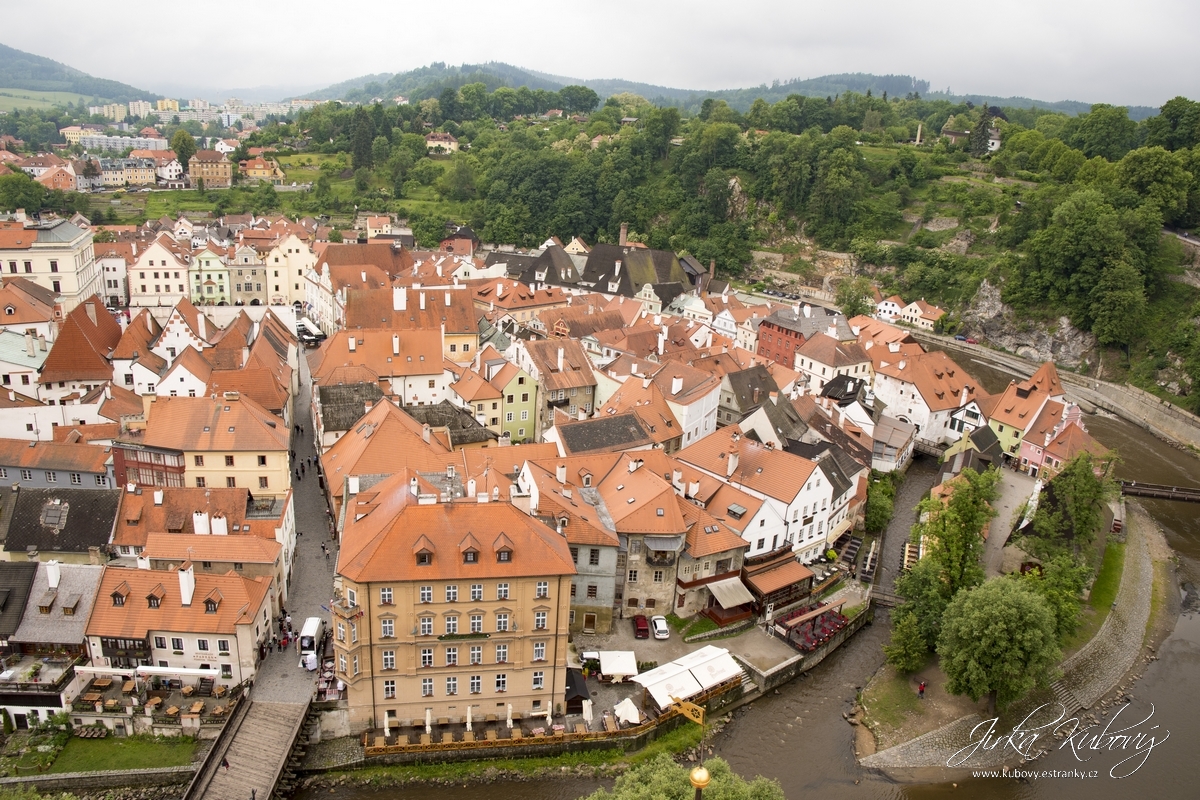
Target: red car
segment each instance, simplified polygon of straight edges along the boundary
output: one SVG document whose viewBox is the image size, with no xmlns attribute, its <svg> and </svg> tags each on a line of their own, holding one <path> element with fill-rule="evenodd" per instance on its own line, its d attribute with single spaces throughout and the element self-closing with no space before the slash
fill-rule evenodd
<svg viewBox="0 0 1200 800">
<path fill-rule="evenodd" d="M 966 343 L 975 345 L 979 344 L 978 340 L 974 338 L 969 337 L 966 339 Z"/>
<path fill-rule="evenodd" d="M 633 617 L 633 622 L 635 639 L 648 639 L 650 636 L 650 629 L 647 616 L 640 614 Z"/>
</svg>

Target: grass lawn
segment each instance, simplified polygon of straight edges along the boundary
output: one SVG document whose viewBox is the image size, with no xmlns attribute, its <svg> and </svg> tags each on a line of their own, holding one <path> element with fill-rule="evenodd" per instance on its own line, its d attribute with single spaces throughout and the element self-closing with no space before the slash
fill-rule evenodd
<svg viewBox="0 0 1200 800">
<path fill-rule="evenodd" d="M 190 763 L 196 748 L 196 741 L 187 737 L 158 737 L 138 736 L 121 738 L 111 736 L 104 739 L 84 739 L 72 737 L 49 771 L 53 773 L 144 768 L 149 766 L 164 767 L 185 765 Z"/>
<path fill-rule="evenodd" d="M 862 704 L 867 713 L 867 721 L 873 727 L 877 725 L 893 730 L 897 729 L 905 722 L 908 715 L 923 713 L 924 708 L 912 688 L 908 677 L 889 667 L 886 673 L 877 675 L 862 696 Z"/>
<path fill-rule="evenodd" d="M 1101 564 L 1092 588 L 1089 601 L 1083 607 L 1080 627 L 1063 645 L 1063 652 L 1067 655 L 1074 653 L 1094 636 L 1108 615 L 1119 588 L 1124 564 L 1125 544 L 1111 539 L 1107 543 Z"/>
<path fill-rule="evenodd" d="M 31 109 L 41 110 L 64 105 L 68 103 L 76 103 L 81 99 L 87 102 L 91 102 L 91 97 L 70 92 L 47 91 L 7 88 L 0 88 L 0 111 L 11 111 L 15 109 Z"/>
</svg>

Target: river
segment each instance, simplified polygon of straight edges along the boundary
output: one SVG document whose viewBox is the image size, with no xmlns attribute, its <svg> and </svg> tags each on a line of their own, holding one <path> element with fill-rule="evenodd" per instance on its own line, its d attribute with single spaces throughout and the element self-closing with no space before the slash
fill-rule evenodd
<svg viewBox="0 0 1200 800">
<path fill-rule="evenodd" d="M 933 800 L 957 791 L 951 784 L 898 784 L 859 767 L 853 753 L 853 730 L 840 716 L 883 660 L 880 646 L 888 637 L 884 614 L 806 676 L 740 710 L 713 743 L 716 754 L 726 759 L 740 775 L 778 778 L 788 798 L 819 797 L 825 800 L 872 798 L 882 800 Z M 1132 690 L 1136 698 L 1122 717 L 1125 722 L 1143 719 L 1154 709 L 1154 718 L 1138 729 L 1143 731 L 1157 723 L 1160 740 L 1168 730 L 1170 739 L 1153 750 L 1142 769 L 1120 781 L 1106 773 L 1120 759 L 1105 753 L 1081 764 L 1070 751 L 1059 750 L 1036 763 L 1038 770 L 1099 769 L 1097 779 L 973 779 L 957 788 L 984 800 L 1041 800 L 1195 796 L 1195 780 L 1200 773 L 1192 748 L 1200 735 L 1200 614 L 1185 613 L 1159 651 L 1161 660 L 1152 663 Z M 1123 421 L 1091 416 L 1085 420 L 1093 436 L 1122 455 L 1118 476 L 1155 483 L 1200 486 L 1200 461 Z M 1180 579 L 1196 582 L 1200 570 L 1200 506 L 1162 501 L 1141 501 L 1163 528 L 1180 561 Z M 473 800 L 482 794 L 477 786 L 378 790 L 346 788 L 333 793 L 301 792 L 297 800 L 409 800 Z M 573 779 L 491 784 L 486 790 L 490 800 L 572 800 L 597 789 L 597 782 Z M 911 508 L 932 482 L 932 462 L 916 461 L 896 501 L 897 516 Z M 1002 389 L 1009 376 L 973 362 L 966 366 L 991 392 Z M 892 553 L 903 541 L 889 528 L 882 563 L 885 586 L 894 578 Z"/>
</svg>

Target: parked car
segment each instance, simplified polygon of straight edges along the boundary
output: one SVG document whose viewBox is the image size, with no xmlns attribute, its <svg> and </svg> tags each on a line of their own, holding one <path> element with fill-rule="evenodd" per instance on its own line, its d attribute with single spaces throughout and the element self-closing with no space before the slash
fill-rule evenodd
<svg viewBox="0 0 1200 800">
<path fill-rule="evenodd" d="M 965 335 L 959 334 L 954 336 L 955 340 L 965 342 L 967 341 L 967 337 Z"/>
<path fill-rule="evenodd" d="M 969 344 L 979 344 L 978 340 L 974 338 L 969 337 L 965 340 Z"/>
<path fill-rule="evenodd" d="M 647 617 L 641 614 L 633 616 L 633 623 L 635 639 L 648 639 L 650 636 L 650 629 Z"/>
<path fill-rule="evenodd" d="M 670 635 L 670 630 L 665 616 L 653 616 L 650 621 L 653 633 L 654 639 L 669 639 Z"/>
</svg>

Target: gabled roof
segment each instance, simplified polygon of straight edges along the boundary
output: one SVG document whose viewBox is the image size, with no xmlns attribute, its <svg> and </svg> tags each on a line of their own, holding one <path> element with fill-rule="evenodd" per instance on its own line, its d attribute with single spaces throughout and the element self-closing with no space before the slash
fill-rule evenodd
<svg viewBox="0 0 1200 800">
<path fill-rule="evenodd" d="M 1072 421 L 1065 425 L 1059 433 L 1045 448 L 1046 454 L 1050 455 L 1062 463 L 1069 461 L 1082 452 L 1088 452 L 1097 457 L 1102 458 L 1111 455 L 1111 451 L 1095 439 L 1077 422 Z"/>
<path fill-rule="evenodd" d="M 715 516 L 703 508 L 687 501 L 680 497 L 675 497 L 687 526 L 686 545 L 688 555 L 693 558 L 703 558 L 726 552 L 746 549 L 751 545 L 735 531 L 727 527 Z"/>
<path fill-rule="evenodd" d="M 771 392 L 778 392 L 778 387 L 770 373 L 763 365 L 758 364 L 743 370 L 731 371 L 726 374 L 724 380 L 728 382 L 730 389 L 733 394 L 738 409 L 745 413 L 768 401 Z"/>
<path fill-rule="evenodd" d="M 96 603 L 86 629 L 88 636 L 144 639 L 152 630 L 176 633 L 236 634 L 238 625 L 253 625 L 270 587 L 270 579 L 265 577 L 252 579 L 233 574 L 219 575 L 194 572 L 194 592 L 189 606 L 182 606 L 181 581 L 176 573 L 158 570 L 143 570 L 106 567 L 97 595 Z M 215 613 L 207 613 L 205 601 L 216 590 L 221 596 Z M 145 598 L 161 586 L 162 593 L 158 607 L 151 609 Z M 122 605 L 115 605 L 112 596 L 119 591 L 127 597 Z"/>
<path fill-rule="evenodd" d="M 251 535 L 213 535 L 148 532 L 142 554 L 145 558 L 177 561 L 181 564 L 189 560 L 202 562 L 209 561 L 264 564 L 274 564 L 279 558 L 283 546 L 277 541 Z"/>
<path fill-rule="evenodd" d="M 347 328 L 384 329 L 399 331 L 440 331 L 443 325 L 447 334 L 478 334 L 478 313 L 471 298 L 471 292 L 464 289 L 409 289 L 404 286 L 385 289 L 347 290 L 345 324 Z M 396 293 L 404 294 L 403 310 L 395 308 L 400 302 Z M 421 308 L 422 296 L 425 307 Z"/>
<path fill-rule="evenodd" d="M 720 477 L 728 476 L 730 482 L 789 504 L 798 495 L 816 467 L 814 462 L 754 441 L 743 435 L 740 426 L 734 425 L 719 429 L 675 454 L 678 460 Z M 733 474 L 729 475 L 729 456 L 733 451 L 739 455 Z"/>
<path fill-rule="evenodd" d="M 652 446 L 657 440 L 647 433 L 637 414 L 629 412 L 610 415 L 603 414 L 588 420 L 576 421 L 557 426 L 558 434 L 566 455 L 583 455 L 606 452 L 616 452 Z M 679 437 L 680 433 L 676 427 L 675 437 Z"/>
<path fill-rule="evenodd" d="M 0 439 L 0 463 L 10 468 L 26 468 L 40 470 L 57 470 L 73 472 L 105 473 L 106 463 L 111 457 L 110 448 L 83 444 L 73 444 L 45 441 L 29 441 L 10 439 Z"/>
<path fill-rule="evenodd" d="M 855 342 L 842 342 L 835 338 L 823 333 L 811 336 L 800 347 L 797 352 L 802 356 L 819 364 L 836 368 L 858 365 L 872 362 L 869 357 L 859 344 Z"/>
<path fill-rule="evenodd" d="M 165 384 L 170 378 L 181 372 L 186 372 L 206 384 L 213 371 L 211 365 L 195 348 L 185 347 L 179 354 L 166 372 L 162 377 Z"/>
<path fill-rule="evenodd" d="M 986 393 L 979 385 L 977 381 L 942 351 L 921 352 L 909 357 L 901 357 L 894 361 L 876 361 L 876 371 L 914 385 L 931 412 L 957 408 Z"/>
<path fill-rule="evenodd" d="M 28 325 L 54 321 L 55 294 L 26 279 L 17 276 L 5 275 L 0 290 L 0 308 L 4 312 L 0 319 L 0 325 Z"/>
<path fill-rule="evenodd" d="M 92 611 L 104 568 L 96 565 L 57 564 L 59 577 L 56 589 L 50 589 L 49 568 L 48 563 L 38 563 L 29 596 L 35 601 L 27 603 L 19 627 L 10 638 L 9 642 L 48 645 L 77 645 L 85 642 L 85 630 Z M 38 599 L 48 596 L 51 591 L 55 595 L 48 614 L 42 614 Z M 73 614 L 64 613 L 64 607 L 72 603 Z"/>
<path fill-rule="evenodd" d="M 540 388 L 547 391 L 597 385 L 592 369 L 590 360 L 578 341 L 571 339 L 550 339 L 548 340 L 524 342 L 524 346 L 537 370 L 537 377 Z M 562 370 L 559 369 L 559 352 L 562 353 Z"/>
<path fill-rule="evenodd" d="M 349 384 L 338 384 L 318 387 L 322 428 L 327 432 L 348 431 L 366 412 L 366 403 L 370 402 L 372 407 L 381 401 L 383 394 L 378 384 L 372 381 Z"/>
<path fill-rule="evenodd" d="M 192 534 L 197 532 L 194 514 L 203 513 L 209 521 L 209 531 L 212 518 L 224 518 L 229 537 L 245 534 L 274 539 L 274 527 L 281 525 L 288 501 L 275 498 L 253 498 L 246 488 L 215 487 L 209 488 L 181 487 L 165 487 L 158 489 L 138 489 L 122 492 L 113 538 L 113 545 L 144 546 L 149 533 Z"/>
<path fill-rule="evenodd" d="M 18 562 L 0 561 L 0 638 L 8 639 L 19 627 L 39 564 L 35 562 Z"/>
<path fill-rule="evenodd" d="M 649 438 L 652 442 L 661 444 L 681 437 L 684 432 L 668 403 L 663 391 L 650 378 L 639 378 L 631 376 L 606 402 L 604 406 L 596 410 L 596 419 L 616 419 L 629 414 L 634 414 L 640 423 L 641 436 Z M 704 376 L 710 380 L 716 381 L 709 376 Z"/>
<path fill-rule="evenodd" d="M 328 338 L 314 351 L 307 356 L 312 379 L 319 384 L 328 384 L 332 370 L 346 366 L 366 366 L 381 378 L 396 376 L 439 375 L 443 372 L 442 332 L 436 328 L 432 330 L 350 329 L 338 331 Z"/>
<path fill-rule="evenodd" d="M 289 450 L 289 433 L 285 424 L 249 397 L 226 398 L 219 395 L 216 399 L 208 397 L 158 397 L 151 403 L 145 432 L 132 431 L 122 435 L 121 439 L 151 446 L 182 451 L 241 451 L 274 452 Z"/>
<path fill-rule="evenodd" d="M 4 549 L 11 553 L 26 553 L 30 547 L 44 554 L 57 552 L 72 553 L 87 553 L 90 547 L 106 547 L 112 534 L 120 493 L 116 490 L 92 489 L 42 489 L 26 488 L 19 489 L 13 508 Z"/>
<path fill-rule="evenodd" d="M 39 380 L 43 383 L 69 381 L 110 380 L 112 376 L 111 356 L 123 335 L 120 327 L 98 296 L 93 295 L 78 306 L 68 315 L 44 365 Z"/>
</svg>

